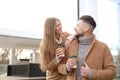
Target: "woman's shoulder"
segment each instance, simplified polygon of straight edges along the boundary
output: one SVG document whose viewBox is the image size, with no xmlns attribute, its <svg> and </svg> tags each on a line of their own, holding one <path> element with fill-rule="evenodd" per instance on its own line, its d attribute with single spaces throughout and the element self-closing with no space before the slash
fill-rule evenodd
<svg viewBox="0 0 120 80">
<path fill-rule="evenodd" d="M 68 32 L 62 32 L 62 35 L 67 37 L 68 36 L 71 34 Z"/>
</svg>

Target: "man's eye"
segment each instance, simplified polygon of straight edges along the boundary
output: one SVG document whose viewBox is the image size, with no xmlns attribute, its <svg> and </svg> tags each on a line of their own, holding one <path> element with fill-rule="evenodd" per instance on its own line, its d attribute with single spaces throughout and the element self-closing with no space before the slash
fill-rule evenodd
<svg viewBox="0 0 120 80">
<path fill-rule="evenodd" d="M 55 26 L 58 27 L 59 27 L 59 23 L 58 25 Z"/>
</svg>

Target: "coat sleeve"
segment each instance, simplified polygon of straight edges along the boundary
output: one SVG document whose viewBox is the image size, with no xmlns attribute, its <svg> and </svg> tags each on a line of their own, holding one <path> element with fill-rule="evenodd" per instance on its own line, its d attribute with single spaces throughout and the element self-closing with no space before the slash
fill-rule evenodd
<svg viewBox="0 0 120 80">
<path fill-rule="evenodd" d="M 103 67 L 103 69 L 102 70 L 98 70 L 94 69 L 92 71 L 92 79 L 98 80 L 96 79 L 103 80 L 111 80 L 115 77 L 116 73 L 116 68 L 114 64 L 114 63 L 111 52 L 110 51 L 108 47 L 106 46 L 104 53 Z"/>
<path fill-rule="evenodd" d="M 67 50 L 66 48 L 66 52 L 65 56 L 60 64 L 58 64 L 58 69 L 59 73 L 66 75 L 69 75 L 69 73 L 67 73 L 66 67 L 66 63 L 68 59 L 68 56 L 73 55 L 71 54 L 76 55 L 77 55 L 77 48 L 78 50 L 77 42 L 78 44 L 77 40 L 73 40 L 71 43 L 69 48 Z"/>
<path fill-rule="evenodd" d="M 66 65 L 67 57 L 64 57 L 64 58 L 61 63 L 58 64 L 58 72 L 64 75 L 67 75 Z"/>
<path fill-rule="evenodd" d="M 51 71 L 56 70 L 57 66 L 56 58 L 54 58 L 47 64 L 46 69 Z"/>
</svg>

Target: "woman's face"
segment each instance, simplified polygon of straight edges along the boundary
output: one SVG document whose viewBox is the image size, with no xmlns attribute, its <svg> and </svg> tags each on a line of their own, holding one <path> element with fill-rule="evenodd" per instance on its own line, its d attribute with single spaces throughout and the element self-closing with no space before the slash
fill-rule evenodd
<svg viewBox="0 0 120 80">
<path fill-rule="evenodd" d="M 55 34 L 60 34 L 62 31 L 62 27 L 61 22 L 57 20 L 56 23 L 55 30 Z"/>
</svg>

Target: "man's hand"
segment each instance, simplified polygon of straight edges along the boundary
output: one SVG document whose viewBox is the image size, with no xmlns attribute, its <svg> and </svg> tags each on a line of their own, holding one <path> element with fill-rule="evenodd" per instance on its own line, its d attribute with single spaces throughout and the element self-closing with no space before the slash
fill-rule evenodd
<svg viewBox="0 0 120 80">
<path fill-rule="evenodd" d="M 90 69 L 88 65 L 84 62 L 84 63 L 83 67 L 82 65 L 80 70 L 81 76 L 88 77 L 89 77 L 89 75 Z"/>
<path fill-rule="evenodd" d="M 76 66 L 76 62 L 74 60 L 70 59 L 69 58 L 66 64 L 67 71 L 69 72 L 74 68 L 72 67 Z"/>
</svg>

